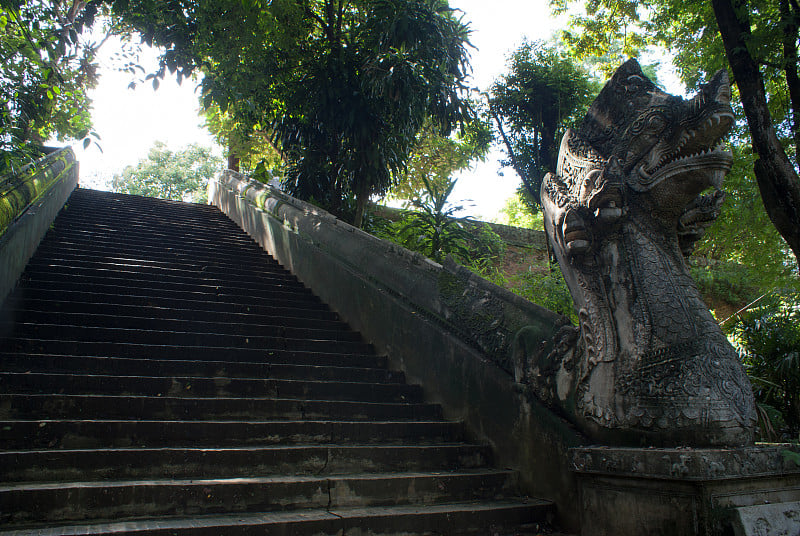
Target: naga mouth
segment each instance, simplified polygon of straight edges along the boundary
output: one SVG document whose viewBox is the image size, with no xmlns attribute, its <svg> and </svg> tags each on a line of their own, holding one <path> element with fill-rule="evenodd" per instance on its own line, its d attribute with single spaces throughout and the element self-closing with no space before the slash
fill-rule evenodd
<svg viewBox="0 0 800 536">
<path fill-rule="evenodd" d="M 725 146 L 723 139 L 733 123 L 734 117 L 730 111 L 720 111 L 707 118 L 698 129 L 684 132 L 673 151 L 663 151 L 659 157 L 639 166 L 637 170 L 643 187 L 647 188 L 668 177 L 681 173 L 706 168 L 710 171 L 729 171 L 733 160 L 732 154 Z"/>
</svg>

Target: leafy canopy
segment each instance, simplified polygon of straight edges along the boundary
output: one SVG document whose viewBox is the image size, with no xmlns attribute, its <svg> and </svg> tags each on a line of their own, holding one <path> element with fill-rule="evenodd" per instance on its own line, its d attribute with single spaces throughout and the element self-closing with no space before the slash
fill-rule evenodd
<svg viewBox="0 0 800 536">
<path fill-rule="evenodd" d="M 90 144 L 91 121 L 87 91 L 95 86 L 97 81 L 95 55 L 101 43 L 91 42 L 82 31 L 92 25 L 101 3 L 96 1 L 68 3 L 43 0 L 16 1 L 2 0 L 0 4 L 0 175 L 13 172 L 39 154 L 42 143 L 51 137 L 56 137 L 60 140 L 86 138 L 85 145 Z"/>
<path fill-rule="evenodd" d="M 240 167 L 237 171 L 245 173 L 254 173 L 256 169 L 263 169 L 268 172 L 270 176 L 276 175 L 281 165 L 281 156 L 271 143 L 267 133 L 250 129 L 237 120 L 231 112 L 222 112 L 218 105 L 212 104 L 204 109 L 205 125 L 214 136 L 219 145 L 228 149 L 229 164 L 231 158 L 235 158 Z"/>
<path fill-rule="evenodd" d="M 461 135 L 443 136 L 431 121 L 427 121 L 418 135 L 413 147 L 405 170 L 389 192 L 389 197 L 406 201 L 409 206 L 414 199 L 420 199 L 427 195 L 429 190 L 426 186 L 426 181 L 439 190 L 444 190 L 456 172 L 467 168 L 476 160 L 483 160 L 488 152 L 492 139 L 491 127 L 487 122 L 477 118 L 467 124 Z"/>
<path fill-rule="evenodd" d="M 736 85 L 733 104 L 740 119 L 732 138 L 735 154 L 750 163 L 749 168 L 738 167 L 729 176 L 727 189 L 732 189 L 727 210 L 732 211 L 740 227 L 752 229 L 751 239 L 737 243 L 722 223 L 708 235 L 719 251 L 724 246 L 730 258 L 746 256 L 750 246 L 762 239 L 761 253 L 776 252 L 785 257 L 788 243 L 793 251 L 795 265 L 800 251 L 800 180 L 797 175 L 797 151 L 800 144 L 800 82 L 797 50 L 800 22 L 800 6 L 792 0 L 647 0 L 643 3 L 627 0 L 551 0 L 551 5 L 558 13 L 582 5 L 583 13 L 571 17 L 570 29 L 562 33 L 573 57 L 604 56 L 611 68 L 627 57 L 638 57 L 646 47 L 660 46 L 670 50 L 682 81 L 691 89 L 696 89 L 719 69 L 731 67 Z M 783 262 L 771 265 L 772 274 L 780 273 Z M 773 224 L 786 243 L 767 229 Z M 763 208 L 751 202 L 760 195 Z"/>
<path fill-rule="evenodd" d="M 529 199 L 533 201 L 531 208 L 535 210 L 539 204 L 539 190 L 545 173 L 555 172 L 560 141 L 567 127 L 580 119 L 599 90 L 599 84 L 582 68 L 555 48 L 540 42 L 526 42 L 511 55 L 508 62 L 508 73 L 502 76 L 492 85 L 489 96 L 489 107 L 502 141 L 505 147 L 507 159 L 504 164 L 513 168 L 521 178 Z"/>
<path fill-rule="evenodd" d="M 145 159 L 140 160 L 135 166 L 127 166 L 122 173 L 113 176 L 112 187 L 115 192 L 184 201 L 203 203 L 207 201 L 207 183 L 221 167 L 223 161 L 218 157 L 213 156 L 210 149 L 193 144 L 182 150 L 173 152 L 162 142 L 156 142 Z"/>
<path fill-rule="evenodd" d="M 417 133 L 429 117 L 445 135 L 471 113 L 463 93 L 468 66 L 467 41 L 469 30 L 443 0 L 228 0 L 192 1 L 164 0 L 116 0 L 115 11 L 143 34 L 144 40 L 166 47 L 157 77 L 171 71 L 181 79 L 197 68 L 204 72 L 203 90 L 206 107 L 215 104 L 240 124 L 243 132 L 267 132 L 285 163 L 286 186 L 291 193 L 303 199 L 313 198 L 337 212 L 346 196 L 356 197 L 359 206 L 355 218 L 359 224 L 368 196 L 384 194 L 404 169 Z"/>
<path fill-rule="evenodd" d="M 746 369 L 753 383 L 754 391 L 759 402 L 778 410 L 795 438 L 800 430 L 800 299 L 797 294 L 782 295 L 778 294 L 766 299 L 756 308 L 743 315 L 736 327 L 735 334 Z"/>
</svg>

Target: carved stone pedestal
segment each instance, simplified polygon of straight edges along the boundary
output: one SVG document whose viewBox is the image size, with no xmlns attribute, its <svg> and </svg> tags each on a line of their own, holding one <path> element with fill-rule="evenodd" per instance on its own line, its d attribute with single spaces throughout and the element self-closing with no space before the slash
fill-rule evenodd
<svg viewBox="0 0 800 536">
<path fill-rule="evenodd" d="M 794 535 L 800 533 L 800 519 L 784 519 L 796 510 L 800 497 L 800 467 L 785 455 L 786 450 L 798 451 L 797 446 L 779 445 L 766 445 L 752 447 L 723 449 L 583 447 L 571 449 L 572 470 L 576 473 L 582 506 L 581 536 L 685 536 Z M 771 530 L 769 526 L 778 527 L 778 522 L 795 528 Z"/>
</svg>

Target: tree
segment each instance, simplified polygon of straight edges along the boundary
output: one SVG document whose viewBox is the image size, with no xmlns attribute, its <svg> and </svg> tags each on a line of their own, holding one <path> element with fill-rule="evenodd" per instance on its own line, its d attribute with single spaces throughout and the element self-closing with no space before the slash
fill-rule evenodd
<svg viewBox="0 0 800 536">
<path fill-rule="evenodd" d="M 797 71 L 798 22 L 800 18 L 800 6 L 792 0 L 715 0 L 709 3 L 701 0 L 650 0 L 643 3 L 630 0 L 593 0 L 586 3 L 586 16 L 572 18 L 573 31 L 567 36 L 576 54 L 591 54 L 603 50 L 611 37 L 619 37 L 620 28 L 631 29 L 636 46 L 627 52 L 633 56 L 648 43 L 662 45 L 673 52 L 682 80 L 691 87 L 696 87 L 720 68 L 731 68 L 739 99 L 735 106 L 746 118 L 749 134 L 734 134 L 733 143 L 751 148 L 755 155 L 752 171 L 767 214 L 794 254 L 795 263 L 800 263 L 800 181 L 797 174 L 797 153 L 800 140 L 800 82 Z M 552 4 L 557 10 L 565 10 L 572 0 L 556 0 Z"/>
<path fill-rule="evenodd" d="M 519 192 L 507 199 L 503 207 L 499 212 L 498 217 L 493 220 L 496 223 L 525 228 L 544 231 L 543 219 L 543 215 L 540 211 L 533 215 L 529 208 L 529 203 L 525 202 Z"/>
<path fill-rule="evenodd" d="M 204 109 L 205 125 L 214 136 L 219 145 L 228 149 L 228 168 L 238 172 L 253 173 L 259 165 L 273 174 L 277 174 L 282 162 L 280 155 L 271 143 L 268 133 L 256 131 L 237 121 L 231 112 L 222 112 L 218 105 L 213 104 Z"/>
<path fill-rule="evenodd" d="M 400 178 L 391 188 L 389 194 L 392 198 L 406 200 L 410 204 L 413 200 L 422 198 L 430 192 L 425 184 L 426 180 L 440 190 L 444 190 L 455 172 L 466 168 L 476 160 L 483 160 L 489 149 L 492 139 L 491 125 L 477 118 L 467 124 L 462 135 L 443 136 L 432 122 L 428 121 L 419 133 L 413 146 L 407 166 Z"/>
<path fill-rule="evenodd" d="M 323 202 L 336 214 L 348 194 L 357 200 L 355 223 L 359 225 L 368 197 L 385 193 L 405 167 L 413 142 L 428 117 L 446 134 L 471 112 L 462 95 L 467 68 L 467 28 L 443 0 L 234 0 L 188 1 L 168 0 L 116 0 L 115 11 L 143 34 L 145 41 L 166 47 L 156 78 L 170 71 L 182 78 L 197 69 L 202 69 L 205 105 L 217 104 L 223 112 L 229 113 L 247 130 L 267 131 L 285 162 L 286 188 L 299 197 Z"/>
<path fill-rule="evenodd" d="M 141 160 L 134 166 L 127 166 L 122 173 L 113 176 L 112 187 L 115 192 L 168 199 L 203 203 L 207 201 L 207 183 L 221 167 L 223 160 L 212 155 L 210 149 L 193 144 L 182 150 L 176 152 L 170 151 L 163 142 L 156 142 L 149 152 L 147 158 Z"/>
<path fill-rule="evenodd" d="M 754 392 L 759 403 L 768 405 L 779 410 L 795 439 L 800 428 L 800 302 L 797 294 L 782 295 L 777 294 L 767 298 L 754 309 L 741 316 L 735 328 L 736 340 L 742 354 L 744 363 L 753 384 Z"/>
<path fill-rule="evenodd" d="M 490 91 L 489 108 L 505 147 L 508 159 L 505 164 L 512 166 L 521 179 L 535 210 L 539 204 L 539 191 L 543 177 L 548 172 L 555 172 L 560 141 L 567 127 L 581 117 L 599 89 L 599 85 L 589 75 L 572 60 L 541 42 L 525 42 L 509 59 L 507 73 L 494 83 Z"/>
<path fill-rule="evenodd" d="M 720 215 L 695 246 L 693 256 L 706 258 L 709 262 L 706 270 L 714 270 L 716 266 L 726 270 L 725 264 L 733 264 L 748 268 L 744 275 L 748 286 L 754 289 L 770 289 L 788 283 L 793 277 L 793 265 L 791 252 L 767 216 L 756 184 L 753 177 L 753 161 L 755 157 L 748 143 L 733 144 L 734 164 L 724 181 L 725 200 Z M 740 300 L 728 300 L 733 304 L 748 303 L 753 297 L 742 296 Z"/>
<path fill-rule="evenodd" d="M 40 153 L 42 143 L 54 135 L 60 140 L 85 138 L 85 145 L 91 143 L 90 135 L 91 121 L 87 90 L 93 88 L 97 81 L 95 55 L 102 43 L 90 42 L 82 32 L 93 24 L 101 3 L 97 1 L 81 2 L 67 2 L 38 0 L 24 1 L 1 0 L 0 6 L 0 175 L 13 171 Z"/>
<path fill-rule="evenodd" d="M 769 109 L 763 75 L 756 59 L 750 49 L 760 43 L 754 42 L 749 2 L 738 0 L 711 0 L 730 65 L 741 96 L 743 109 L 748 123 L 754 150 L 758 157 L 754 163 L 754 172 L 767 213 L 774 225 L 790 246 L 800 269 L 800 178 L 797 173 L 796 162 L 790 160 L 776 133 Z M 798 59 L 797 46 L 800 23 L 800 6 L 789 0 L 779 0 L 778 19 L 773 21 L 782 51 L 782 57 L 776 65 L 783 71 L 789 96 L 792 119 L 791 134 L 795 159 L 800 145 L 800 78 L 798 74 Z"/>
</svg>

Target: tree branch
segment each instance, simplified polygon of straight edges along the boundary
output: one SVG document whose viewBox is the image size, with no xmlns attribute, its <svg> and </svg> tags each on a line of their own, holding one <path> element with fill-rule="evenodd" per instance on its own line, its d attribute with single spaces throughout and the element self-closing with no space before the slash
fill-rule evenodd
<svg viewBox="0 0 800 536">
<path fill-rule="evenodd" d="M 797 44 L 798 26 L 792 15 L 789 0 L 780 0 L 779 4 L 783 33 L 782 33 L 784 68 L 791 104 L 793 120 L 792 128 L 796 152 L 800 148 L 800 78 L 798 74 L 797 64 L 798 58 Z"/>
<path fill-rule="evenodd" d="M 496 123 L 502 139 L 507 148 L 507 149 L 512 166 L 520 177 L 525 187 L 531 195 L 534 200 L 538 201 L 540 197 L 539 192 L 535 191 L 534 186 L 525 172 L 520 167 L 510 140 L 506 134 L 499 116 L 490 104 L 489 108 L 489 112 Z"/>
<path fill-rule="evenodd" d="M 320 16 L 309 6 L 307 2 L 302 2 L 302 6 L 306 14 L 318 23 L 325 34 L 329 36 L 330 29 L 328 25 L 324 19 Z"/>
<path fill-rule="evenodd" d="M 754 171 L 766 212 L 776 228 L 791 248 L 800 267 L 800 179 L 776 135 L 768 108 L 763 77 L 756 62 L 748 50 L 747 43 L 751 36 L 749 9 L 744 0 L 712 0 L 712 4 L 729 63 L 740 94 L 754 149 L 758 157 L 754 165 Z"/>
</svg>

